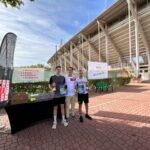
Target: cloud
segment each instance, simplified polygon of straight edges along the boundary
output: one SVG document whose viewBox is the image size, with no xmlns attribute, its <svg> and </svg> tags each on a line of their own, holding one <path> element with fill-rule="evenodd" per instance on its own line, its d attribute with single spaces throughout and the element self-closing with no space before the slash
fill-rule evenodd
<svg viewBox="0 0 150 150">
<path fill-rule="evenodd" d="M 55 45 L 59 45 L 61 38 L 65 42 L 73 36 L 77 32 L 82 28 L 90 21 L 99 14 L 103 6 L 101 5 L 103 2 L 99 0 L 92 1 L 86 0 L 77 0 L 73 1 L 69 0 L 41 0 L 43 1 L 37 0 L 33 3 L 25 0 L 23 6 L 19 9 L 9 7 L 7 8 L 0 3 L 0 41 L 2 41 L 3 36 L 8 32 L 14 32 L 17 36 L 17 42 L 15 52 L 14 66 L 28 65 L 38 63 L 46 63 L 49 58 L 55 53 Z"/>
<path fill-rule="evenodd" d="M 17 36 L 17 41 L 15 53 L 15 57 L 14 62 L 15 66 L 25 65 L 29 65 L 33 63 L 46 63 L 49 58 L 55 51 L 55 45 L 58 44 L 60 39 L 57 37 L 64 37 L 64 39 L 68 39 L 70 36 L 67 32 L 62 29 L 52 20 L 48 17 L 48 13 L 47 15 L 46 13 L 44 18 L 35 14 L 26 11 L 26 9 L 30 9 L 28 7 L 23 9 L 17 10 L 19 9 L 6 8 L 2 6 L 0 6 L 0 21 L 1 19 L 0 28 L 1 30 L 0 35 L 0 39 L 2 42 L 2 37 L 8 32 L 14 32 Z"/>
<path fill-rule="evenodd" d="M 44 28 L 48 28 L 49 27 L 49 23 L 48 20 L 42 19 L 40 19 L 36 21 L 37 25 L 38 25 Z"/>
</svg>

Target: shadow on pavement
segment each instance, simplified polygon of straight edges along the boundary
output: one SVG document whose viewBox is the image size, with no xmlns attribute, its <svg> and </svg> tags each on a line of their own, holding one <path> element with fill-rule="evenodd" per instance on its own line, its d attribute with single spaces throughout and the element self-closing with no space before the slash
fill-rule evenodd
<svg viewBox="0 0 150 150">
<path fill-rule="evenodd" d="M 145 124 L 150 122 L 150 118 L 145 116 L 132 115 L 128 114 L 123 114 L 111 112 L 98 111 L 100 112 L 93 114 L 93 119 L 92 121 L 85 119 L 83 123 L 80 123 L 77 115 L 75 120 L 70 120 L 69 126 L 66 128 L 59 122 L 56 130 L 51 130 L 52 121 L 46 120 L 42 122 L 23 130 L 19 132 L 14 135 L 6 134 L 1 135 L 0 138 L 0 145 L 1 150 L 10 149 L 27 150 L 64 150 L 62 149 L 69 150 L 149 150 L 150 144 L 150 129 Z"/>
</svg>

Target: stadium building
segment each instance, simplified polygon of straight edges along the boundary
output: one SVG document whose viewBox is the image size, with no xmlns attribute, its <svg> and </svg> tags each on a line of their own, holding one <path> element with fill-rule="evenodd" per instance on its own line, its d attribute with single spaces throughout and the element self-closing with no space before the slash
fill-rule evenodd
<svg viewBox="0 0 150 150">
<path fill-rule="evenodd" d="M 76 70 L 82 67 L 87 70 L 88 65 L 88 61 L 107 62 L 109 66 L 109 70 L 125 69 L 132 75 L 136 77 L 141 74 L 143 80 L 150 80 L 150 0 L 119 0 L 97 17 L 84 28 L 75 35 L 72 38 L 59 48 L 59 49 L 48 61 L 49 65 L 50 63 L 53 69 L 57 64 L 60 64 L 65 72 L 68 66 L 73 66 Z"/>
</svg>

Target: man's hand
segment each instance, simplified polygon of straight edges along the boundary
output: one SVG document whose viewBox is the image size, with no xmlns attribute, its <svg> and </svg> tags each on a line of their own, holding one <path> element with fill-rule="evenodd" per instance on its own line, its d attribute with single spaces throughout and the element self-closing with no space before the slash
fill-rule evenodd
<svg viewBox="0 0 150 150">
<path fill-rule="evenodd" d="M 53 92 L 57 91 L 56 90 L 56 83 L 53 83 L 49 85 L 50 90 Z"/>
<path fill-rule="evenodd" d="M 86 90 L 89 91 L 89 87 L 86 87 Z"/>
<path fill-rule="evenodd" d="M 75 93 L 78 93 L 78 88 L 79 87 L 75 86 Z"/>
</svg>

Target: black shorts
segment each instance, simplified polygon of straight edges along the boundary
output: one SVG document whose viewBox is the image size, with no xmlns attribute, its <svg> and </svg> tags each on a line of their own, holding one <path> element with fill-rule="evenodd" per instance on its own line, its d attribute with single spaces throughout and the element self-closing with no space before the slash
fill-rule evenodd
<svg viewBox="0 0 150 150">
<path fill-rule="evenodd" d="M 65 97 L 58 97 L 60 98 L 55 98 L 52 100 L 53 106 L 56 106 L 61 104 L 65 104 Z"/>
<path fill-rule="evenodd" d="M 78 94 L 78 103 L 81 104 L 84 102 L 85 103 L 89 103 L 89 97 L 88 93 L 86 94 Z"/>
</svg>

